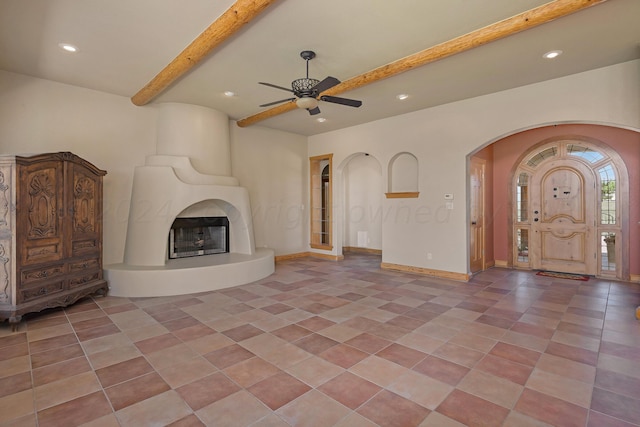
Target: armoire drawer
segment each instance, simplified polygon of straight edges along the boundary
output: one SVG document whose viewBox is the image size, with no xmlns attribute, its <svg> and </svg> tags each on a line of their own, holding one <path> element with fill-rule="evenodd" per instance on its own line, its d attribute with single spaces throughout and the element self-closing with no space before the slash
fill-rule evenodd
<svg viewBox="0 0 640 427">
<path fill-rule="evenodd" d="M 74 261 L 69 264 L 69 268 L 68 272 L 71 274 L 75 274 L 83 272 L 87 272 L 93 270 L 98 270 L 100 267 L 100 262 L 99 258 L 88 258 L 86 259 Z"/>
<path fill-rule="evenodd" d="M 51 265 L 50 266 L 37 268 L 29 270 L 22 270 L 20 279 L 23 285 L 27 285 L 38 281 L 54 279 L 54 278 L 63 276 L 66 272 L 63 263 L 59 264 Z"/>
<path fill-rule="evenodd" d="M 80 286 L 90 283 L 97 280 L 100 280 L 102 277 L 101 271 L 97 270 L 96 271 L 88 272 L 85 274 L 70 277 L 68 283 L 69 289 L 73 289 Z"/>
<path fill-rule="evenodd" d="M 19 290 L 20 294 L 21 302 L 26 302 L 46 296 L 60 292 L 64 290 L 64 285 L 66 280 L 59 280 L 61 281 L 50 282 L 42 285 L 23 288 Z"/>
</svg>

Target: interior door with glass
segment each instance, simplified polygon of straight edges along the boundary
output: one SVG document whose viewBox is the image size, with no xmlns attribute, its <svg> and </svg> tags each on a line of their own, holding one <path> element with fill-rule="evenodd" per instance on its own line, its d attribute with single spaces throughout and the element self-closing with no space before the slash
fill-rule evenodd
<svg viewBox="0 0 640 427">
<path fill-rule="evenodd" d="M 568 160 L 556 160 L 543 165 L 533 173 L 531 183 L 531 233 L 529 244 L 529 252 L 533 269 L 592 275 L 597 274 L 597 246 L 594 231 L 596 211 L 595 178 L 592 171 L 579 162 Z"/>
<path fill-rule="evenodd" d="M 474 273 L 485 269 L 484 248 L 485 244 L 484 233 L 484 181 L 485 161 L 477 158 L 472 158 L 470 162 L 470 171 L 469 175 L 470 179 L 469 208 L 470 221 L 469 232 L 469 252 L 470 272 Z"/>
</svg>

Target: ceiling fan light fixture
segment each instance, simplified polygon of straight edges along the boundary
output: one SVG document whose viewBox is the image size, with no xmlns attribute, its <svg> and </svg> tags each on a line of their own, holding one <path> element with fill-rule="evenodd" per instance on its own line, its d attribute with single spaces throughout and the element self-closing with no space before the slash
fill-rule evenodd
<svg viewBox="0 0 640 427">
<path fill-rule="evenodd" d="M 312 97 L 301 97 L 295 101 L 298 108 L 305 109 L 312 109 L 317 107 L 318 105 L 318 100 Z"/>
</svg>

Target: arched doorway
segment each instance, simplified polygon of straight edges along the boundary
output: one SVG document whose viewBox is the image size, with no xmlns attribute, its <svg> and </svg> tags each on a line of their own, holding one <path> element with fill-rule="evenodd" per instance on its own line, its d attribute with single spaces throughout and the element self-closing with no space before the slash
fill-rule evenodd
<svg viewBox="0 0 640 427">
<path fill-rule="evenodd" d="M 383 192 L 382 175 L 382 166 L 376 157 L 367 153 L 355 153 L 347 158 L 340 167 L 340 176 L 342 180 L 341 196 L 342 216 L 342 234 L 338 239 L 342 244 L 343 250 L 378 254 L 382 253 L 382 222 L 384 217 L 382 209 L 382 196 Z"/>
<path fill-rule="evenodd" d="M 626 167 L 618 154 L 604 143 L 594 139 L 582 137 L 562 137 L 543 141 L 527 151 L 516 165 L 512 176 L 510 245 L 512 249 L 512 265 L 516 267 L 621 278 L 628 277 L 628 257 L 627 246 L 629 215 L 628 200 L 629 196 L 628 175 Z"/>
</svg>

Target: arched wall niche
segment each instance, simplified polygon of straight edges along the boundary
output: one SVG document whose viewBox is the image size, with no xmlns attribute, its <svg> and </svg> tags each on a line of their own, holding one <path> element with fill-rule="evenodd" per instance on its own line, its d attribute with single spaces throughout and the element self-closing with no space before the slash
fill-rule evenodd
<svg viewBox="0 0 640 427">
<path fill-rule="evenodd" d="M 417 157 L 411 153 L 407 152 L 400 152 L 390 159 L 388 167 L 388 193 L 386 193 L 387 198 L 403 198 L 418 197 L 419 191 L 419 163 Z"/>
</svg>

